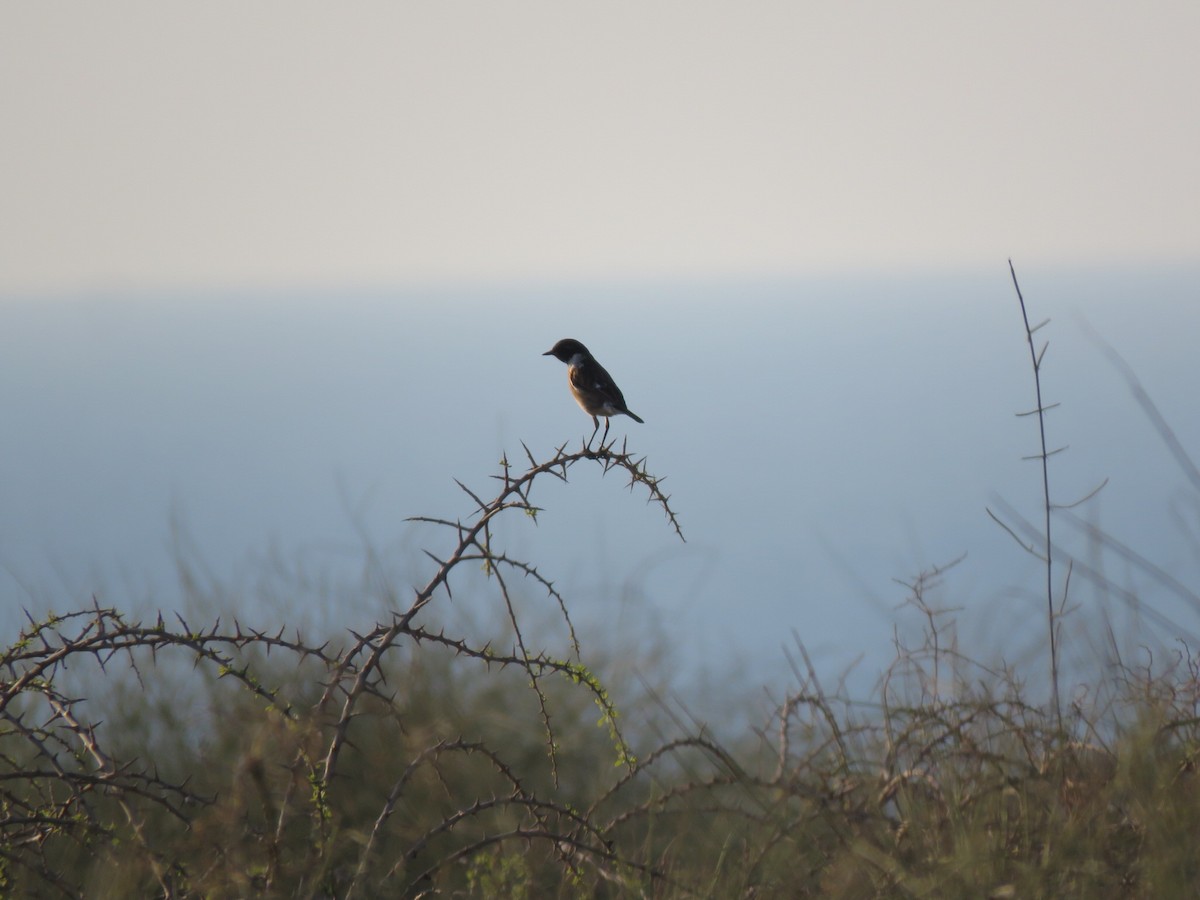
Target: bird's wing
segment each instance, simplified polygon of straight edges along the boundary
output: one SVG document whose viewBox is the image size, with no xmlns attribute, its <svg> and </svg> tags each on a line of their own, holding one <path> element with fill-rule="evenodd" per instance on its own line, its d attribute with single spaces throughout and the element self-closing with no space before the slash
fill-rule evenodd
<svg viewBox="0 0 1200 900">
<path fill-rule="evenodd" d="M 571 382 L 578 390 L 601 395 L 617 409 L 625 410 L 625 403 L 622 393 L 606 370 L 598 363 L 592 360 L 570 370 L 570 376 Z"/>
</svg>

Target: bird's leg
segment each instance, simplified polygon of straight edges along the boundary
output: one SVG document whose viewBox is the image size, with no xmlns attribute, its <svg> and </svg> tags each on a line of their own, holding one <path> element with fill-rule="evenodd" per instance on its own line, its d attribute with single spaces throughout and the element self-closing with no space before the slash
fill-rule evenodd
<svg viewBox="0 0 1200 900">
<path fill-rule="evenodd" d="M 586 443 L 586 447 L 590 450 L 591 441 L 592 441 L 599 430 L 599 418 L 593 415 L 594 429 Z"/>
<path fill-rule="evenodd" d="M 604 432 L 601 439 L 601 449 L 605 448 L 604 447 L 604 442 L 607 437 L 608 432 L 611 419 L 606 416 L 605 419 L 605 427 Z"/>
</svg>

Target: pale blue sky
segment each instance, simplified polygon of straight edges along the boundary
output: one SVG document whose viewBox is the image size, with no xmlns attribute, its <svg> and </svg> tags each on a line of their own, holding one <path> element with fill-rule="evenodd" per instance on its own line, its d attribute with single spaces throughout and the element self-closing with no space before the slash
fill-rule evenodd
<svg viewBox="0 0 1200 900">
<path fill-rule="evenodd" d="M 5 3 L 0 14 L 0 179 L 0 293 L 131 287 L 287 287 L 629 276 L 759 275 L 837 270 L 960 267 L 1014 257 L 1026 264 L 1194 260 L 1200 247 L 1200 4 L 1193 2 L 645 3 L 328 3 Z"/>
<path fill-rule="evenodd" d="M 1170 516 L 1194 523 L 1198 506 L 1126 389 L 1072 318 L 1081 313 L 1127 356 L 1188 447 L 1199 447 L 1193 393 L 1200 264 L 1200 3 L 532 3 L 216 3 L 8 3 L 0 7 L 0 300 L 6 301 L 0 368 L 6 466 L 0 468 L 0 596 L 13 616 L 23 605 L 88 603 L 91 596 L 170 607 L 172 522 L 181 523 L 217 579 L 232 580 L 269 547 L 305 566 L 360 566 L 357 523 L 367 528 L 400 586 L 422 580 L 410 514 L 467 515 L 452 478 L 477 486 L 524 440 L 540 455 L 591 428 L 567 394 L 562 366 L 540 354 L 561 336 L 580 337 L 602 357 L 648 424 L 618 423 L 668 482 L 691 543 L 680 546 L 651 509 L 590 479 L 548 499 L 544 527 L 513 529 L 514 552 L 548 564 L 604 635 L 627 634 L 613 607 L 660 616 L 690 650 L 726 665 L 783 664 L 776 648 L 797 628 L 822 665 L 888 661 L 899 578 L 968 553 L 946 590 L 997 655 L 1025 642 L 1013 622 L 1039 623 L 1038 570 L 983 513 L 998 492 L 1027 514 L 1039 510 L 1032 423 L 1012 414 L 1033 404 L 1027 353 L 1004 259 L 1015 258 L 1036 317 L 1054 316 L 1048 390 L 1062 402 L 1053 437 L 1074 449 L 1056 462 L 1055 489 L 1068 499 L 1112 478 L 1088 514 L 1192 584 L 1196 547 Z M 372 616 L 344 591 L 336 605 L 292 603 L 287 615 Z M 1100 623 L 1104 591 L 1080 589 L 1081 622 Z M 1157 601 L 1138 570 L 1112 574 Z M 746 458 L 745 481 L 728 478 L 730 460 Z M 1088 549 L 1064 527 L 1063 543 L 1081 556 Z"/>
</svg>

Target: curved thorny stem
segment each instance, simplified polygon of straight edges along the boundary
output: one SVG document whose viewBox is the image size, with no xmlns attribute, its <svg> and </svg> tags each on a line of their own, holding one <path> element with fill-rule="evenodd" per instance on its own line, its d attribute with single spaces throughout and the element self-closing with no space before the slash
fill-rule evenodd
<svg viewBox="0 0 1200 900">
<path fill-rule="evenodd" d="M 329 868 L 346 847 L 344 790 L 354 779 L 337 780 L 344 749 L 378 738 L 390 721 L 406 729 L 407 692 L 387 687 L 404 661 L 398 650 L 438 652 L 493 668 L 522 670 L 536 697 L 553 785 L 558 786 L 559 754 L 545 679 L 553 675 L 591 695 L 614 747 L 616 764 L 632 775 L 641 769 L 618 724 L 618 711 L 603 685 L 581 661 L 580 643 L 563 594 L 538 567 L 497 547 L 493 527 L 500 517 L 516 512 L 535 519 L 540 511 L 531 498 L 534 484 L 545 476 L 565 481 L 575 464 L 595 462 L 605 474 L 620 470 L 662 508 L 675 532 L 684 537 L 667 496 L 643 459 L 603 442 L 568 452 L 565 444 L 540 461 L 522 444 L 528 467 L 518 473 L 505 457 L 498 474 L 499 490 L 489 500 L 458 482 L 476 506 L 465 520 L 413 517 L 453 534 L 449 554 L 428 554 L 437 568 L 408 604 L 337 650 L 276 631 L 220 625 L 195 630 L 182 618 L 145 624 L 127 621 L 117 610 L 99 606 L 34 622 L 0 656 L 0 881 L 16 869 L 69 897 L 80 894 L 79 886 L 56 872 L 55 855 L 63 841 L 141 863 L 147 880 L 163 896 L 183 896 L 199 872 L 172 856 L 169 836 L 192 832 L 197 811 L 233 808 L 246 838 L 239 846 L 260 848 L 262 862 L 237 890 L 272 894 L 286 885 L 324 883 L 339 897 L 417 875 L 418 881 L 500 841 L 544 841 L 569 872 L 580 872 L 582 862 L 664 878 L 658 868 L 619 855 L 592 816 L 535 789 L 539 773 L 523 771 L 484 740 L 443 733 L 423 748 L 409 744 L 397 762 L 400 772 L 360 843 L 353 839 L 357 861 L 343 878 Z M 143 691 L 177 660 L 188 664 L 200 679 L 236 681 L 265 717 L 247 731 L 269 744 L 249 750 L 230 777 L 248 779 L 255 789 L 239 792 L 206 772 L 199 787 L 160 775 L 152 762 L 126 757 L 67 671 L 93 665 L 103 675 L 115 666 L 134 675 Z M 455 570 L 465 564 L 474 572 L 481 566 L 500 598 L 515 639 L 507 650 L 417 621 L 442 590 L 450 599 Z M 385 829 L 396 811 L 410 808 L 413 785 L 469 758 L 486 761 L 509 793 L 491 797 L 447 788 L 455 807 L 433 812 L 397 860 L 394 836 Z M 529 581 L 552 600 L 567 629 L 570 647 L 564 656 L 529 647 L 515 592 L 519 581 Z M 314 703 L 268 683 L 266 659 L 272 653 L 312 664 L 325 675 Z M 298 827 L 309 832 L 305 854 L 287 856 Z M 226 821 L 223 832 L 237 845 L 239 829 Z M 451 838 L 471 829 L 482 832 L 455 844 Z M 258 797 L 262 808 L 251 813 L 245 796 Z M 200 741 L 206 726 L 185 720 Z M 392 849 L 375 865 L 383 843 Z"/>
<path fill-rule="evenodd" d="M 573 656 L 580 657 L 579 643 L 564 599 L 552 582 L 529 563 L 513 559 L 492 544 L 492 525 L 500 516 L 514 511 L 535 519 L 541 509 L 530 499 L 535 482 L 547 475 L 565 482 L 572 467 L 584 461 L 597 462 L 605 474 L 620 469 L 628 476 L 629 489 L 641 484 L 648 492 L 648 501 L 659 504 L 679 538 L 684 540 L 678 519 L 661 487 L 662 478 L 649 473 L 645 458 L 634 457 L 624 443 L 618 452 L 612 443 L 592 448 L 588 442 L 573 452 L 560 445 L 550 459 L 538 461 L 525 443 L 521 443 L 529 467 L 518 475 L 506 456 L 502 457 L 500 474 L 492 476 L 502 486 L 492 499 L 486 501 L 460 481 L 455 482 L 475 502 L 475 512 L 467 521 L 418 516 L 409 520 L 433 524 L 453 531 L 455 538 L 453 550 L 444 559 L 425 551 L 439 568 L 423 587 L 416 589 L 408 610 L 394 614 L 392 621 L 359 638 L 346 652 L 318 706 L 324 708 L 338 690 L 343 694 L 341 708 L 319 777 L 326 786 L 333 777 L 360 699 L 366 694 L 379 694 L 381 661 L 402 635 L 423 633 L 412 624 L 415 618 L 437 595 L 440 588 L 451 598 L 451 573 L 465 562 L 482 563 L 489 577 L 495 579 L 517 642 L 516 653 L 503 661 L 525 668 L 538 700 L 554 777 L 557 782 L 557 760 L 554 733 L 540 680 L 546 671 L 564 674 L 589 687 L 601 709 L 621 759 L 633 758 L 616 724 L 616 712 L 601 685 L 580 665 L 529 652 L 504 573 L 510 571 L 531 579 L 552 596 L 569 631 Z M 490 661 L 501 661 L 486 647 L 471 654 Z"/>
</svg>

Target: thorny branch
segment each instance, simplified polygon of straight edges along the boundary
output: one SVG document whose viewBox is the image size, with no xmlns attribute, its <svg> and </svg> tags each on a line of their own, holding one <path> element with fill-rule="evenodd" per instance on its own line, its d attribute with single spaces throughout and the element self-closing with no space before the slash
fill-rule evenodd
<svg viewBox="0 0 1200 900">
<path fill-rule="evenodd" d="M 530 499 L 536 482 L 546 476 L 565 481 L 575 465 L 594 461 L 605 475 L 620 469 L 663 510 L 678 537 L 683 538 L 676 513 L 645 460 L 611 444 L 571 451 L 560 445 L 549 459 L 539 462 L 523 444 L 528 468 L 519 473 L 503 458 L 497 493 L 489 501 L 459 482 L 476 507 L 466 520 L 413 517 L 451 531 L 455 540 L 444 558 L 428 553 L 438 567 L 406 608 L 357 635 L 342 649 L 240 624 L 193 629 L 181 616 L 171 625 L 160 616 L 150 624 L 128 621 L 117 609 L 100 605 L 30 623 L 0 658 L 0 881 L 20 870 L 69 897 L 82 890 L 55 873 L 54 858 L 65 841 L 90 853 L 135 852 L 162 896 L 184 895 L 195 874 L 169 857 L 167 835 L 156 809 L 187 830 L 201 811 L 227 801 L 188 780 L 172 781 L 148 762 L 123 756 L 72 672 L 92 664 L 102 677 L 114 670 L 131 673 L 143 688 L 177 663 L 189 661 L 202 677 L 236 681 L 265 715 L 276 714 L 294 750 L 289 783 L 281 796 L 271 796 L 270 775 L 253 756 L 244 771 L 259 788 L 273 827 L 260 835 L 267 847 L 267 861 L 256 887 L 268 891 L 288 877 L 278 848 L 292 822 L 310 820 L 319 836 L 314 857 L 303 861 L 314 877 L 330 879 L 322 855 L 334 853 L 339 764 L 355 733 L 364 738 L 385 709 L 402 725 L 403 686 L 396 695 L 388 689 L 389 653 L 398 646 L 440 648 L 493 669 L 519 668 L 526 674 L 537 701 L 553 783 L 558 779 L 558 751 L 545 677 L 554 675 L 589 692 L 601 711 L 621 765 L 632 773 L 638 763 L 618 726 L 618 711 L 600 682 L 582 665 L 580 644 L 563 594 L 535 565 L 508 554 L 494 542 L 493 526 L 500 517 L 516 512 L 535 519 L 540 510 Z M 420 770 L 464 754 L 484 757 L 511 787 L 509 797 L 469 798 L 417 838 L 401 859 L 370 875 L 372 882 L 403 876 L 411 859 L 425 867 L 422 878 L 498 840 L 547 839 L 570 869 L 589 853 L 605 864 L 618 862 L 655 877 L 656 867 L 620 859 L 593 820 L 527 787 L 512 765 L 484 742 L 446 736 L 408 760 L 361 847 L 353 874 L 341 886 L 346 897 L 365 882 L 387 825 Z M 509 652 L 417 623 L 442 588 L 449 599 L 453 572 L 464 564 L 482 567 L 499 594 L 516 643 Z M 531 648 L 520 619 L 510 574 L 535 585 L 553 601 L 569 633 L 570 653 L 565 657 Z M 323 670 L 323 689 L 311 706 L 268 682 L 262 663 L 272 650 Z M 492 821 L 500 812 L 526 820 L 509 833 L 444 849 L 444 840 L 470 820 Z M 297 777 L 309 780 L 310 794 L 294 790 Z M 103 695 L 102 685 L 92 680 L 89 696 Z"/>
</svg>

